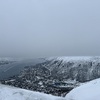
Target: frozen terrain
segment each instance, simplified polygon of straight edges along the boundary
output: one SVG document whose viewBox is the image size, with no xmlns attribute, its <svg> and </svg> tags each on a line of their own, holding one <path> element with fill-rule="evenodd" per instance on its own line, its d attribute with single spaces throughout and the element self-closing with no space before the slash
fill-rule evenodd
<svg viewBox="0 0 100 100">
<path fill-rule="evenodd" d="M 65 100 L 100 100 L 100 79 L 95 79 L 97 80 L 94 80 L 83 85 L 81 85 L 81 86 L 74 89 L 69 93 L 67 94 L 65 98 L 67 99 Z"/>
<path fill-rule="evenodd" d="M 13 87 L 9 86 L 3 85 L 0 84 L 0 100 L 100 100 L 100 79 L 98 79 L 85 83 L 82 85 L 74 89 L 69 93 L 65 96 L 67 97 L 59 97 L 46 94 L 38 92 L 31 91 L 23 89 Z"/>
<path fill-rule="evenodd" d="M 3 85 L 0 84 L 0 100 L 64 100 L 64 98 L 54 96 L 45 94 L 44 93 L 34 92 L 22 89 L 12 87 Z"/>
</svg>

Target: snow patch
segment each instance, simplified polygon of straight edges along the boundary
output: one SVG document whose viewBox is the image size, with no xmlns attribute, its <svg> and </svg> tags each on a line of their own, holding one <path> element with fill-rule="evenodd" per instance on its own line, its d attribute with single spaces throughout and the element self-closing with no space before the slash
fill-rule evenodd
<svg viewBox="0 0 100 100">
<path fill-rule="evenodd" d="M 74 89 L 69 93 L 67 94 L 65 98 L 67 99 L 65 100 L 99 100 L 100 98 L 100 79 L 95 79 L 97 80 L 94 80 L 85 84 L 82 85 Z"/>
<path fill-rule="evenodd" d="M 21 89 L 13 87 L 2 85 L 0 83 L 0 100 L 64 100 L 66 99 L 62 98 L 50 95 L 42 93 L 30 91 L 29 90 Z"/>
</svg>

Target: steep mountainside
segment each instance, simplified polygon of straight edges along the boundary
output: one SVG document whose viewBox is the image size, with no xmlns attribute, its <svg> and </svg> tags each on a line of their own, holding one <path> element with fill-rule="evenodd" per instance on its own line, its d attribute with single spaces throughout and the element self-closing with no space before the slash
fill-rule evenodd
<svg viewBox="0 0 100 100">
<path fill-rule="evenodd" d="M 52 74 L 56 77 L 62 76 L 62 78 L 74 80 L 76 80 L 80 82 L 84 82 L 92 80 L 100 77 L 100 57 L 60 57 L 56 58 L 49 58 L 46 63 L 42 64 L 42 66 L 44 66 L 50 70 L 51 73 L 52 71 Z"/>
</svg>

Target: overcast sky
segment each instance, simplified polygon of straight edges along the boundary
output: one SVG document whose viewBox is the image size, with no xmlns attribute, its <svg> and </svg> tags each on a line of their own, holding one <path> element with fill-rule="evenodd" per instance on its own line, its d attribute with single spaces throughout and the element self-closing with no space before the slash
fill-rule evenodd
<svg viewBox="0 0 100 100">
<path fill-rule="evenodd" d="M 3 57 L 7 57 L 5 56 L 12 57 L 39 57 L 60 56 L 99 56 L 100 54 L 100 0 L 0 0 L 0 56 Z"/>
</svg>

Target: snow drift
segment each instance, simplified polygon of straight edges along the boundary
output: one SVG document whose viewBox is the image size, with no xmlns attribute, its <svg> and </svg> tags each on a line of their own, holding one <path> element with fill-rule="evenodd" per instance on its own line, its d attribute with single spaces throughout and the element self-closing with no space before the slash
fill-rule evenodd
<svg viewBox="0 0 100 100">
<path fill-rule="evenodd" d="M 21 89 L 17 88 L 4 85 L 1 85 L 0 83 L 0 100 L 99 100 L 100 98 L 100 79 L 97 79 L 90 82 L 86 83 L 85 83 L 82 85 L 74 89 L 69 93 L 67 94 L 65 98 L 54 96 L 42 93 L 30 91 L 29 90 Z"/>
<path fill-rule="evenodd" d="M 100 79 L 95 79 L 97 80 L 94 80 L 83 85 L 81 85 L 81 86 L 74 89 L 68 94 L 67 94 L 65 98 L 67 99 L 65 100 L 100 100 Z"/>
<path fill-rule="evenodd" d="M 37 92 L 33 92 L 28 90 L 22 89 L 17 88 L 4 85 L 1 85 L 0 83 L 0 100 L 65 100 L 62 98 L 58 97 L 46 94 Z"/>
</svg>

